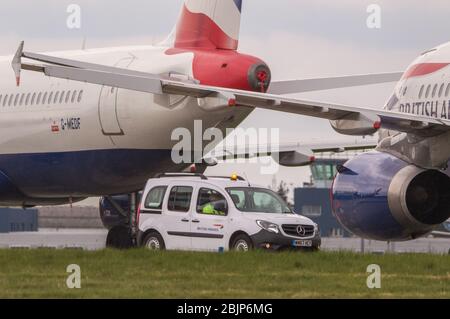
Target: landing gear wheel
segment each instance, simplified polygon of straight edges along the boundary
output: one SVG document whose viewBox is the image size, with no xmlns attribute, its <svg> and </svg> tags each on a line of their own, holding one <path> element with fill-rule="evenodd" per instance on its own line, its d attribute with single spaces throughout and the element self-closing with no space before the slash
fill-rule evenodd
<svg viewBox="0 0 450 319">
<path fill-rule="evenodd" d="M 125 226 L 116 226 L 109 230 L 106 241 L 106 245 L 108 248 L 123 249 L 128 249 L 133 247 L 133 239 L 131 235 L 131 229 Z"/>
<path fill-rule="evenodd" d="M 249 251 L 253 249 L 253 244 L 251 240 L 247 235 L 241 234 L 242 235 L 238 235 L 234 240 L 232 246 L 232 248 L 234 251 L 245 252 Z"/>
<path fill-rule="evenodd" d="M 161 250 L 165 250 L 165 244 L 163 239 L 159 233 L 155 232 L 150 232 L 150 233 L 146 235 L 143 241 L 143 246 L 147 249 L 156 251 Z"/>
</svg>

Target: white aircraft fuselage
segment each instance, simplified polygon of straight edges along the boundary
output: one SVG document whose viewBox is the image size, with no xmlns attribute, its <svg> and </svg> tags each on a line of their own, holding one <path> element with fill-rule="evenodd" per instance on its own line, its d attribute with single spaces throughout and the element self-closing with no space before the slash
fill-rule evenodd
<svg viewBox="0 0 450 319">
<path fill-rule="evenodd" d="M 186 128 L 193 132 L 194 120 L 203 120 L 203 127 L 234 128 L 248 116 L 252 109 L 225 108 L 212 112 L 200 107 L 196 98 L 164 95 L 155 95 L 53 78 L 33 72 L 24 73 L 20 86 L 16 87 L 10 63 L 12 56 L 0 58 L 0 169 L 0 186 L 9 191 L 16 187 L 23 196 L 13 200 L 9 199 L 0 202 L 5 205 L 21 204 L 28 205 L 65 201 L 69 198 L 76 198 L 133 192 L 142 188 L 148 178 L 159 172 L 185 169 L 189 164 L 176 165 L 171 158 L 171 149 L 178 142 L 171 139 L 172 131 L 176 128 Z M 187 52 L 167 53 L 168 48 L 143 46 L 49 53 L 50 55 L 157 74 L 179 73 L 193 78 L 193 53 Z"/>
</svg>

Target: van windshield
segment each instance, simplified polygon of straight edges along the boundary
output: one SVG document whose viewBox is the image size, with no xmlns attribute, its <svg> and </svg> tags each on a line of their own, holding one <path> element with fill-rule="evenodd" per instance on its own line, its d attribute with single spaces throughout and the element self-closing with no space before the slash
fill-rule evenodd
<svg viewBox="0 0 450 319">
<path fill-rule="evenodd" d="M 267 189 L 259 188 L 227 188 L 228 193 L 232 199 L 237 209 L 243 212 L 271 213 L 284 214 L 293 214 L 292 210 L 289 207 L 285 202 L 279 195 L 272 191 Z"/>
</svg>

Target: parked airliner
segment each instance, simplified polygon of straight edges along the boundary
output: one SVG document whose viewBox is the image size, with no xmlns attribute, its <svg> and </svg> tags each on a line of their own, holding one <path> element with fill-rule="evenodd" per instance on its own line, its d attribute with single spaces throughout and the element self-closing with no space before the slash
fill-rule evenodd
<svg viewBox="0 0 450 319">
<path fill-rule="evenodd" d="M 205 128 L 216 127 L 222 130 L 237 127 L 256 107 L 328 119 L 338 133 L 354 135 L 369 135 L 379 132 L 380 140 L 376 150 L 359 156 L 340 167 L 332 189 L 332 201 L 334 212 L 341 223 L 352 232 L 363 237 L 385 240 L 405 240 L 422 236 L 450 217 L 450 178 L 445 172 L 450 156 L 449 138 L 450 88 L 450 44 L 424 52 L 404 74 L 399 72 L 331 78 L 273 82 L 269 66 L 259 58 L 237 52 L 243 0 L 185 0 L 172 40 L 169 45 L 124 47 L 39 54 L 24 51 L 23 42 L 14 56 L 0 58 L 0 204 L 12 206 L 56 205 L 80 200 L 87 197 L 137 193 L 143 187 L 147 179 L 159 172 L 185 170 L 191 163 L 174 164 L 171 158 L 172 146 L 171 133 L 177 126 L 193 130 L 194 120 L 202 120 Z M 286 94 L 395 81 L 400 79 L 393 95 L 384 109 L 358 108 L 314 101 L 303 101 Z M 122 237 L 124 232 L 111 232 L 113 237 Z M 12 82 L 11 63 L 17 80 Z M 198 149 L 186 150 L 196 153 Z"/>
</svg>

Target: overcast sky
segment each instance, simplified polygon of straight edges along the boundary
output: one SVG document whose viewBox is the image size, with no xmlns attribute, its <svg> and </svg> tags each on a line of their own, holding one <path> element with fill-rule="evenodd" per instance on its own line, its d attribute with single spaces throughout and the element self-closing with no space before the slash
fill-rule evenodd
<svg viewBox="0 0 450 319">
<path fill-rule="evenodd" d="M 450 4 L 447 0 L 284 0 L 244 0 L 240 44 L 240 51 L 261 57 L 270 65 L 275 79 L 305 78 L 404 70 L 411 61 L 423 51 L 449 40 L 450 20 L 448 16 Z M 136 44 L 151 44 L 163 39 L 171 30 L 178 16 L 183 0 L 71 0 L 2 0 L 0 26 L 0 54 L 7 55 L 12 54 L 21 40 L 26 40 L 26 49 L 35 51 L 75 49 L 81 48 L 85 37 L 87 48 Z M 349 140 L 333 132 L 327 122 L 303 117 L 267 112 L 255 112 L 242 126 L 280 127 L 282 139 L 288 141 L 308 142 L 314 139 L 318 141 Z M 382 107 L 394 87 L 392 83 L 388 84 L 305 94 L 300 96 L 310 99 L 330 101 L 357 106 Z M 251 179 L 266 185 L 270 184 L 271 176 L 258 177 L 258 167 L 246 165 L 245 167 L 223 166 L 214 169 L 214 173 L 226 173 L 233 170 L 246 171 Z M 68 4 L 80 4 L 82 11 L 81 30 L 68 29 L 66 25 Z M 298 184 L 308 177 L 308 169 L 282 169 L 277 177 Z M 381 29 L 368 29 L 366 22 L 368 16 L 367 9 L 370 4 L 379 4 L 381 9 Z"/>
</svg>

